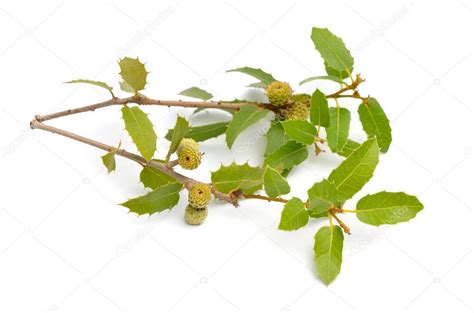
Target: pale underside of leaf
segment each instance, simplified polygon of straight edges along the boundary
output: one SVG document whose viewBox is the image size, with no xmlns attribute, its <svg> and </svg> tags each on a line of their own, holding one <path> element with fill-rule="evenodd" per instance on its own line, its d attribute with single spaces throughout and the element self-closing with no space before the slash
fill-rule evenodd
<svg viewBox="0 0 474 313">
<path fill-rule="evenodd" d="M 239 190 L 250 195 L 261 188 L 263 183 L 263 169 L 259 167 L 252 167 L 246 163 L 241 165 L 232 162 L 230 165 L 226 166 L 222 165 L 217 171 L 211 173 L 211 180 L 216 190 L 224 193 L 228 193 Z"/>
</svg>

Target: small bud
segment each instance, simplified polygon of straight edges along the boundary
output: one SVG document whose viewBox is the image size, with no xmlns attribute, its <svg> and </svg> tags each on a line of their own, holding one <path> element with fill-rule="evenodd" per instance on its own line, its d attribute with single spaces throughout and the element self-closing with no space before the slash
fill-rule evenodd
<svg viewBox="0 0 474 313">
<path fill-rule="evenodd" d="M 290 85 L 288 83 L 284 82 L 274 81 L 267 87 L 266 94 L 271 104 L 275 106 L 284 106 L 289 101 L 292 94 L 292 90 Z"/>
</svg>

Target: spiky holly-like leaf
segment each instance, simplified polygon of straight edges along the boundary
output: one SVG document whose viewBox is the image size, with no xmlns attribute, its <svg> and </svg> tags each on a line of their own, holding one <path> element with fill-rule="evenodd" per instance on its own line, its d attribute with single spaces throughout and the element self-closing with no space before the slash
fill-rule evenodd
<svg viewBox="0 0 474 313">
<path fill-rule="evenodd" d="M 180 92 L 179 95 L 181 95 L 206 101 L 214 97 L 213 96 L 211 93 L 210 93 L 200 88 L 196 87 L 193 87 L 189 88 Z"/>
<path fill-rule="evenodd" d="M 123 206 L 129 208 L 131 212 L 137 213 L 138 215 L 147 214 L 151 214 L 164 211 L 173 207 L 178 203 L 179 197 L 179 193 L 183 186 L 181 183 L 177 182 L 175 183 L 170 183 L 166 185 L 160 187 L 144 195 L 129 200 L 121 204 Z"/>
<path fill-rule="evenodd" d="M 296 230 L 304 226 L 308 223 L 309 217 L 304 204 L 299 198 L 291 198 L 285 205 L 283 210 L 281 214 L 280 223 L 278 228 L 281 230 L 291 231 Z"/>
<path fill-rule="evenodd" d="M 138 58 L 134 59 L 129 57 L 125 57 L 119 61 L 120 70 L 120 74 L 123 80 L 121 87 L 123 91 L 138 93 L 139 91 L 144 89 L 147 82 L 147 77 L 148 73 L 145 68 L 144 64 L 140 62 Z"/>
<path fill-rule="evenodd" d="M 157 137 L 153 128 L 153 125 L 146 114 L 137 106 L 131 107 L 124 106 L 122 109 L 122 117 L 125 123 L 125 127 L 133 141 L 142 155 L 146 160 L 150 160 L 153 156 L 155 152 L 156 148 L 156 143 Z"/>
<path fill-rule="evenodd" d="M 107 153 L 101 157 L 103 163 L 106 168 L 108 173 L 110 173 L 116 169 L 115 152 L 112 151 Z"/>
<path fill-rule="evenodd" d="M 140 180 L 143 184 L 146 187 L 154 190 L 155 189 L 173 182 L 177 182 L 176 179 L 166 174 L 161 171 L 150 166 L 145 166 L 140 173 Z"/>
<path fill-rule="evenodd" d="M 217 171 L 211 173 L 211 180 L 216 190 L 224 193 L 228 193 L 239 190 L 244 193 L 251 194 L 262 188 L 263 178 L 263 169 L 259 167 L 252 167 L 246 163 L 241 165 L 239 165 L 234 162 L 227 166 L 222 165 Z"/>
</svg>

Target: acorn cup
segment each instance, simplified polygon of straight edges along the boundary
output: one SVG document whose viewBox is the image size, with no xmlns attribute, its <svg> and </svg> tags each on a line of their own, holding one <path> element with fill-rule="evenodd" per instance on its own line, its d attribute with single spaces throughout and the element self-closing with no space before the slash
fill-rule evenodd
<svg viewBox="0 0 474 313">
<path fill-rule="evenodd" d="M 197 142 L 193 139 L 187 138 L 183 138 L 177 150 L 178 160 L 178 164 L 184 169 L 191 170 L 195 169 L 200 165 L 201 161 L 202 155 L 199 150 L 199 146 Z"/>
<path fill-rule="evenodd" d="M 189 192 L 188 199 L 189 204 L 186 208 L 185 213 L 185 219 L 188 224 L 193 225 L 198 225 L 202 224 L 205 220 L 208 214 L 208 205 L 211 199 L 211 189 L 208 184 L 200 183 L 195 183 L 191 188 Z"/>
<path fill-rule="evenodd" d="M 291 86 L 288 83 L 284 82 L 275 81 L 271 83 L 270 83 L 266 90 L 266 94 L 271 104 L 275 106 L 280 107 L 286 105 L 290 99 L 292 92 Z"/>
</svg>

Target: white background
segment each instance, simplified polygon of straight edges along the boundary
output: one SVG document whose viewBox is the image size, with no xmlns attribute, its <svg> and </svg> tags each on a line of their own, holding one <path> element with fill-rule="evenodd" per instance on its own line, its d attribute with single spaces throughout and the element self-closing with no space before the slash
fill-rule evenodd
<svg viewBox="0 0 474 313">
<path fill-rule="evenodd" d="M 433 311 L 474 312 L 473 283 L 473 121 L 472 86 L 473 60 L 473 1 L 195 1 L 177 1 L 117 1 L 111 2 L 13 1 L 0 3 L 0 84 L 2 92 L 0 116 L 0 312 L 132 312 L 247 311 L 328 312 Z M 316 84 L 298 87 L 297 82 L 309 76 L 323 73 L 322 62 L 309 37 L 312 26 L 327 27 L 343 38 L 355 58 L 355 70 L 367 79 L 360 92 L 376 96 L 391 119 L 394 141 L 388 154 L 382 156 L 374 178 L 348 205 L 353 206 L 361 194 L 383 190 L 404 191 L 418 196 L 426 207 L 414 220 L 397 226 L 373 227 L 358 222 L 353 215 L 342 216 L 354 233 L 344 240 L 344 260 L 340 276 L 328 289 L 315 277 L 312 259 L 313 235 L 326 221 L 312 220 L 305 229 L 289 233 L 276 230 L 282 205 L 247 200 L 237 209 L 221 203 L 212 203 L 207 221 L 200 227 L 188 227 L 183 220 L 185 194 L 176 209 L 149 218 L 127 213 L 118 203 L 145 192 L 138 180 L 139 167 L 127 160 L 118 159 L 117 172 L 107 176 L 100 160 L 101 151 L 45 132 L 29 130 L 28 125 L 33 116 L 107 100 L 107 92 L 86 86 L 60 84 L 75 77 L 104 80 L 117 86 L 118 58 L 128 55 L 146 61 L 150 74 L 146 94 L 160 99 L 177 99 L 176 93 L 193 85 L 212 91 L 217 98 L 244 97 L 263 100 L 261 95 L 244 87 L 254 80 L 244 75 L 224 71 L 241 66 L 261 67 L 303 92 L 312 92 Z M 265 138 L 254 133 L 266 125 L 262 122 L 238 140 L 232 152 L 225 148 L 222 137 L 200 145 L 206 154 L 200 170 L 188 174 L 208 182 L 210 171 L 235 158 L 239 163 L 249 160 L 252 165 L 261 162 Z M 54 121 L 50 123 L 114 145 L 121 139 L 126 148 L 136 152 L 124 130 L 118 108 L 111 108 Z M 307 189 L 336 166 L 343 158 L 327 153 L 317 157 L 313 155 L 291 174 L 292 195 L 304 197 Z M 189 116 L 190 110 L 146 107 L 160 137 L 158 148 L 161 156 L 166 150 L 165 130 L 173 124 L 177 112 Z M 214 112 L 192 118 L 194 124 L 227 118 Z M 352 129 L 354 139 L 365 139 L 354 109 Z M 329 82 L 317 86 L 329 92 L 338 87 Z M 347 102 L 347 107 L 355 109 L 359 103 Z"/>
</svg>

